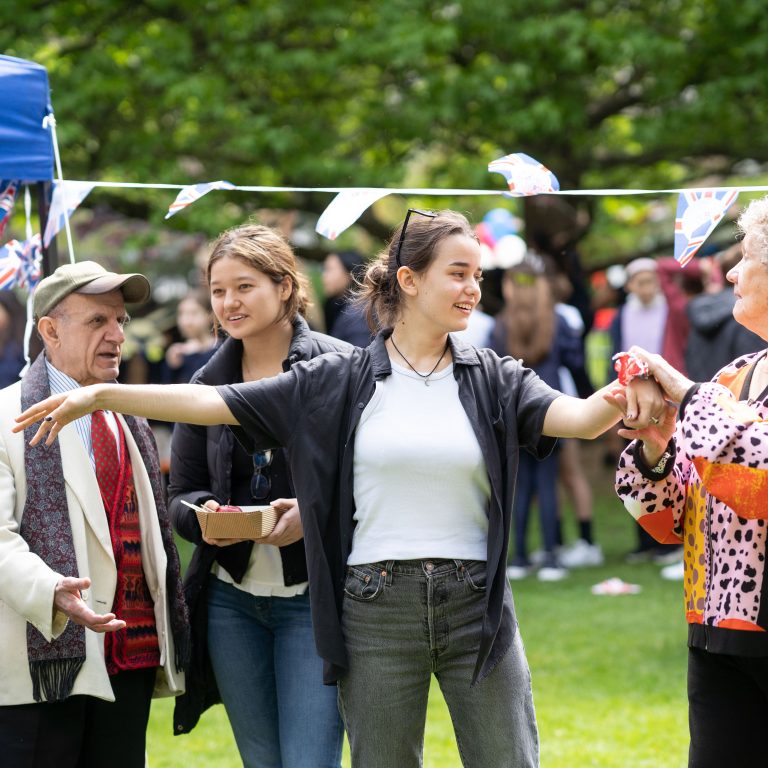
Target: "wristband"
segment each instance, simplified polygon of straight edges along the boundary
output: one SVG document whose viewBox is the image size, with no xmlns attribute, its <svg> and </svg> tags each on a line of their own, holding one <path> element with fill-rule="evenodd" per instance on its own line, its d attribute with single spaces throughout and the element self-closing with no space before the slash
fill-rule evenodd
<svg viewBox="0 0 768 768">
<path fill-rule="evenodd" d="M 661 475 L 663 474 L 666 468 L 668 460 L 672 458 L 672 454 L 666 451 L 661 455 L 659 460 L 655 466 L 650 469 L 650 472 L 654 474 Z"/>
<path fill-rule="evenodd" d="M 614 364 L 614 369 L 618 376 L 618 380 L 621 385 L 626 386 L 635 378 L 649 379 L 649 371 L 647 363 L 632 353 L 628 352 L 620 352 L 612 357 Z"/>
<path fill-rule="evenodd" d="M 635 441 L 632 451 L 634 456 L 635 464 L 640 473 L 644 478 L 655 482 L 666 478 L 672 471 L 675 465 L 676 449 L 674 438 L 671 438 L 662 455 L 654 466 L 650 467 L 646 461 L 642 450 L 643 444 L 641 440 Z"/>
</svg>

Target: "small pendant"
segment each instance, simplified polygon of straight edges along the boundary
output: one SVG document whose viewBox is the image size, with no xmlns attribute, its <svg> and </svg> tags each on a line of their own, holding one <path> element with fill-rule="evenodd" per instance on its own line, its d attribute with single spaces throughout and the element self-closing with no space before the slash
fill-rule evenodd
<svg viewBox="0 0 768 768">
<path fill-rule="evenodd" d="M 424 381 L 425 386 L 429 386 L 430 385 L 430 381 L 429 378 L 426 378 Z"/>
</svg>

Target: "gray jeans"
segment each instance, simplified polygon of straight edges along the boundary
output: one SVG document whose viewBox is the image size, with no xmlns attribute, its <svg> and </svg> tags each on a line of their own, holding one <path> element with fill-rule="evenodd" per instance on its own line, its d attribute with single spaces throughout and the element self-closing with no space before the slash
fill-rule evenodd
<svg viewBox="0 0 768 768">
<path fill-rule="evenodd" d="M 342 619 L 344 636 L 349 655 L 349 672 L 338 682 L 339 706 L 349 737 L 353 768 L 415 768 L 422 765 L 424 732 L 431 675 L 435 674 L 449 710 L 464 768 L 535 768 L 539 762 L 539 746 L 529 670 L 519 631 L 512 646 L 488 677 L 471 687 L 485 607 L 485 562 L 452 560 L 417 560 L 382 562 L 348 567 Z"/>
</svg>

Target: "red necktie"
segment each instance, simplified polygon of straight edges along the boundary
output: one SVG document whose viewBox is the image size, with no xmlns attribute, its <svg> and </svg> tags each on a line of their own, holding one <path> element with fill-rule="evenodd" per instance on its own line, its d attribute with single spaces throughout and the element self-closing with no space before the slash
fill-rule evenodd
<svg viewBox="0 0 768 768">
<path fill-rule="evenodd" d="M 115 435 L 107 423 L 104 410 L 93 411 L 91 433 L 97 479 L 106 508 L 109 514 L 114 503 L 119 478 L 120 468 Z"/>
</svg>

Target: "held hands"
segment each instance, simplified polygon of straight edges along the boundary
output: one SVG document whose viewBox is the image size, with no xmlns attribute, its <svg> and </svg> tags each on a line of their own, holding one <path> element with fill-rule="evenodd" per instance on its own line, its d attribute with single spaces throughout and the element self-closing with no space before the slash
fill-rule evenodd
<svg viewBox="0 0 768 768">
<path fill-rule="evenodd" d="M 660 423 L 664 416 L 667 405 L 662 391 L 656 382 L 651 379 L 634 378 L 625 386 L 617 382 L 603 395 L 604 399 L 623 413 L 624 424 L 631 429 L 636 430 Z"/>
<path fill-rule="evenodd" d="M 298 503 L 296 499 L 276 499 L 270 503 L 279 515 L 276 525 L 272 532 L 264 537 L 249 539 L 224 539 L 203 537 L 204 541 L 209 544 L 221 547 L 228 546 L 243 541 L 253 541 L 260 544 L 269 544 L 274 546 L 283 547 L 300 540 L 303 536 L 303 530 L 300 518 Z M 215 511 L 222 506 L 214 500 L 207 500 L 203 506 Z"/>
<path fill-rule="evenodd" d="M 117 631 L 126 627 L 126 622 L 116 618 L 114 613 L 100 615 L 95 613 L 82 598 L 81 591 L 90 587 L 91 581 L 87 578 L 63 577 L 56 585 L 54 593 L 54 604 L 56 609 L 66 615 L 70 620 L 95 632 L 102 633 Z"/>
<path fill-rule="evenodd" d="M 637 439 L 643 442 L 643 457 L 649 466 L 653 466 L 659 461 L 675 431 L 676 409 L 675 405 L 667 404 L 665 411 L 661 416 L 657 416 L 659 423 L 640 428 L 619 430 L 620 435 L 628 439 Z M 679 404 L 694 383 L 668 363 L 662 356 L 650 353 L 639 347 L 633 346 L 629 351 L 647 363 L 650 372 L 664 392 L 668 400 Z M 627 423 L 627 427 L 634 426 Z"/>
<path fill-rule="evenodd" d="M 11 430 L 16 433 L 21 431 L 38 421 L 42 420 L 40 427 L 30 442 L 33 446 L 41 442 L 45 438 L 45 445 L 51 445 L 62 428 L 71 422 L 97 409 L 96 399 L 97 385 L 79 388 L 66 393 L 54 395 L 32 406 L 15 418 L 17 425 Z"/>
<path fill-rule="evenodd" d="M 621 387 L 617 386 L 605 399 L 624 411 L 626 415 L 624 420 L 625 428 L 617 430 L 619 435 L 629 440 L 638 439 L 643 443 L 643 456 L 651 467 L 659 461 L 675 431 L 677 407 L 662 398 L 662 410 L 654 406 L 647 412 L 651 414 L 646 420 L 639 418 L 644 411 L 637 400 L 638 406 L 636 411 L 632 391 L 633 387 L 652 385 L 659 393 L 675 403 L 679 403 L 693 383 L 671 366 L 659 355 L 651 354 L 639 347 L 632 347 L 629 352 L 647 364 L 649 372 L 654 378 L 646 380 L 638 378 L 632 379 L 623 392 Z M 638 418 L 633 419 L 628 417 L 636 414 Z"/>
<path fill-rule="evenodd" d="M 670 401 L 680 404 L 686 393 L 694 383 L 671 365 L 660 355 L 650 353 L 640 347 L 634 346 L 629 351 L 648 364 L 649 372 L 656 380 Z"/>
</svg>

